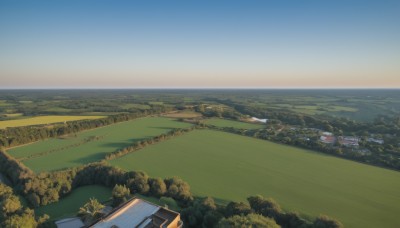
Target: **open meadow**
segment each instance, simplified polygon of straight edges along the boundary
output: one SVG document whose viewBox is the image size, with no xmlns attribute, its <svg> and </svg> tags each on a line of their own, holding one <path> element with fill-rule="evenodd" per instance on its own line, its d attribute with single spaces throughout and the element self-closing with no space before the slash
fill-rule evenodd
<svg viewBox="0 0 400 228">
<path fill-rule="evenodd" d="M 92 185 L 88 186 L 85 186 L 75 189 L 67 196 L 61 199 L 57 202 L 44 206 L 35 209 L 36 214 L 40 216 L 44 214 L 48 214 L 52 220 L 56 220 L 61 218 L 70 217 L 74 217 L 78 212 L 80 207 L 82 207 L 85 203 L 89 201 L 90 198 L 96 198 L 99 202 L 103 202 L 111 199 L 111 189 L 102 186 L 96 185 Z"/>
<path fill-rule="evenodd" d="M 39 125 L 56 123 L 60 123 L 70 121 L 82 120 L 87 119 L 97 119 L 105 117 L 103 116 L 35 116 L 37 117 L 24 118 L 13 120 L 8 120 L 0 121 L 0 129 L 4 129 L 8 127 L 19 127 L 24 126 Z"/>
<path fill-rule="evenodd" d="M 99 128 L 81 132 L 75 135 L 71 135 L 58 138 L 54 138 L 10 149 L 8 151 L 10 155 L 20 160 L 27 166 L 35 172 L 48 171 L 52 171 L 85 164 L 103 159 L 106 154 L 117 150 L 138 141 L 153 137 L 167 132 L 175 128 L 180 128 L 189 127 L 190 124 L 181 122 L 168 118 L 148 117 L 115 124 Z"/>
<path fill-rule="evenodd" d="M 397 227 L 400 222 L 398 215 L 400 211 L 400 173 L 395 171 L 362 164 L 310 151 L 256 139 L 223 132 L 207 130 L 197 130 L 187 134 L 153 145 L 127 155 L 110 161 L 111 164 L 127 170 L 143 170 L 151 176 L 158 176 L 162 177 L 179 176 L 189 183 L 193 193 L 197 196 L 213 196 L 220 202 L 234 201 L 245 201 L 246 197 L 258 194 L 276 199 L 286 210 L 297 211 L 306 216 L 314 217 L 320 214 L 325 214 L 338 218 L 347 227 Z"/>
<path fill-rule="evenodd" d="M 172 112 L 164 115 L 162 116 L 173 118 L 195 118 L 203 116 L 200 113 L 191 111 L 181 111 L 179 112 Z"/>
</svg>

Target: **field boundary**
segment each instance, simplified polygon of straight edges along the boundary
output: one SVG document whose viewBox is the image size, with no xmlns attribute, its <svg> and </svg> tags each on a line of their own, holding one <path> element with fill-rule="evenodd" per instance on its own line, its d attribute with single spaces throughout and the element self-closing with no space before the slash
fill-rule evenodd
<svg viewBox="0 0 400 228">
<path fill-rule="evenodd" d="M 201 127 L 195 125 L 188 128 L 184 128 L 174 129 L 164 134 L 159 135 L 146 140 L 139 141 L 134 143 L 131 145 L 110 153 L 105 156 L 104 160 L 112 160 L 129 154 L 144 148 L 148 146 L 156 144 L 185 134 L 195 130 L 196 129 L 200 129 Z"/>
</svg>

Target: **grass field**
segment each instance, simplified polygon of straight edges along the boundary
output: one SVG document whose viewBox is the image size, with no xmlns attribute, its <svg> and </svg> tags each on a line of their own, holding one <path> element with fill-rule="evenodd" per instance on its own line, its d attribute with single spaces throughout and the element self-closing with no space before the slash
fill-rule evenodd
<svg viewBox="0 0 400 228">
<path fill-rule="evenodd" d="M 316 105 L 301 105 L 281 104 L 275 104 L 267 106 L 265 107 L 274 108 L 283 108 L 288 109 L 294 112 L 297 112 L 312 115 L 328 113 L 332 114 L 338 112 L 348 112 L 352 113 L 353 112 L 357 112 L 358 110 L 357 108 L 342 106 L 334 105 L 330 105 L 326 103 L 319 103 Z"/>
<path fill-rule="evenodd" d="M 23 116 L 23 113 L 12 113 L 10 114 L 5 114 L 6 117 L 10 117 L 11 118 L 15 117 L 19 117 Z"/>
<path fill-rule="evenodd" d="M 87 119 L 94 119 L 103 118 L 103 116 L 39 116 L 35 117 L 27 118 L 15 120 L 10 120 L 0 121 L 0 129 L 3 129 L 9 127 L 16 127 L 25 126 L 36 125 L 47 124 L 63 122 L 68 121 L 73 121 Z"/>
<path fill-rule="evenodd" d="M 129 145 L 137 141 L 156 136 L 169 131 L 175 128 L 181 128 L 190 126 L 191 125 L 168 118 L 161 118 L 155 117 L 153 118 L 142 118 L 135 120 L 120 123 L 82 132 L 75 136 L 73 135 L 66 137 L 46 140 L 7 150 L 9 154 L 20 160 L 35 172 L 50 171 L 77 166 L 100 160 L 108 153 Z M 97 140 L 87 141 L 89 139 L 97 136 Z"/>
<path fill-rule="evenodd" d="M 193 118 L 200 117 L 203 115 L 200 113 L 189 111 L 182 111 L 184 112 L 179 112 L 169 113 L 164 115 L 165 117 L 176 118 Z"/>
<path fill-rule="evenodd" d="M 126 104 L 122 105 L 122 108 L 128 109 L 133 108 L 144 110 L 146 110 L 152 108 L 148 105 L 140 104 L 134 104 L 128 103 L 130 104 Z"/>
<path fill-rule="evenodd" d="M 49 214 L 51 220 L 55 220 L 63 218 L 76 216 L 78 212 L 80 207 L 84 205 L 91 198 L 96 198 L 100 202 L 108 201 L 111 197 L 111 189 L 102 186 L 93 185 L 89 186 L 85 186 L 73 190 L 71 194 L 61 199 L 58 202 L 51 204 L 35 209 L 36 216 L 37 215 Z"/>
<path fill-rule="evenodd" d="M 144 170 L 151 176 L 158 176 L 162 177 L 179 176 L 189 183 L 194 194 L 198 196 L 213 196 L 221 202 L 231 200 L 244 201 L 247 196 L 258 194 L 276 199 L 286 210 L 297 211 L 312 217 L 317 216 L 322 213 L 339 219 L 348 227 L 399 227 L 400 221 L 400 173 L 384 169 L 305 150 L 247 137 L 222 132 L 207 130 L 198 130 L 148 147 L 115 160 L 110 161 L 111 164 L 127 170 Z"/>
<path fill-rule="evenodd" d="M 242 129 L 256 129 L 265 127 L 265 125 L 263 124 L 259 124 L 242 122 L 238 121 L 215 118 L 211 118 L 213 119 L 208 119 L 204 122 L 207 124 L 212 125 L 218 127 L 230 127 Z"/>
</svg>

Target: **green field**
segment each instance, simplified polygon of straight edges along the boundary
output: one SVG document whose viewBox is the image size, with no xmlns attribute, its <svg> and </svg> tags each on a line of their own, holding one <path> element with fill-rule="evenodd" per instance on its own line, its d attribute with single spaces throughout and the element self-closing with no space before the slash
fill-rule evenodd
<svg viewBox="0 0 400 228">
<path fill-rule="evenodd" d="M 134 108 L 143 110 L 147 110 L 151 108 L 149 105 L 139 104 L 134 104 L 128 103 L 130 104 L 125 104 L 121 106 L 122 108 L 127 109 Z"/>
<path fill-rule="evenodd" d="M 142 199 L 157 205 L 165 207 L 165 206 L 172 210 L 177 211 L 181 211 L 181 209 L 177 203 L 173 198 L 167 197 L 163 197 L 159 198 L 141 195 L 139 194 L 135 194 L 135 197 L 138 198 Z"/>
<path fill-rule="evenodd" d="M 38 125 L 56 123 L 68 121 L 73 121 L 87 119 L 95 119 L 102 118 L 105 116 L 38 116 L 36 117 L 26 118 L 14 120 L 10 120 L 0 121 L 0 129 L 3 129 L 9 127 L 18 127 L 23 126 Z"/>
<path fill-rule="evenodd" d="M 178 176 L 189 182 L 193 193 L 198 196 L 213 196 L 222 203 L 230 200 L 243 201 L 250 195 L 260 194 L 266 197 L 273 197 L 287 210 L 300 212 L 307 216 L 315 217 L 322 213 L 339 219 L 348 227 L 399 227 L 400 219 L 398 215 L 400 211 L 400 173 L 398 172 L 358 163 L 314 152 L 247 137 L 222 132 L 207 130 L 198 130 L 151 146 L 109 162 L 126 170 L 144 170 L 151 176 L 169 177 Z"/>
<path fill-rule="evenodd" d="M 76 216 L 78 212 L 80 207 L 84 205 L 91 198 L 96 198 L 100 202 L 108 201 L 111 197 L 111 189 L 102 186 L 92 185 L 90 186 L 86 186 L 75 189 L 67 196 L 59 200 L 58 202 L 37 208 L 35 210 L 36 215 L 40 215 L 47 214 L 49 215 L 51 220 L 55 220 L 63 218 Z"/>
<path fill-rule="evenodd" d="M 295 112 L 312 115 L 328 113 L 329 114 L 334 114 L 338 112 L 346 112 L 353 113 L 358 111 L 358 109 L 353 107 L 342 106 L 334 105 L 326 103 L 316 103 L 316 105 L 302 105 L 282 104 L 275 104 L 267 106 L 265 107 L 274 108 L 280 108 L 278 109 L 284 108 L 292 111 Z"/>
<path fill-rule="evenodd" d="M 167 132 L 175 128 L 182 128 L 190 126 L 190 124 L 176 121 L 175 119 L 154 117 L 152 118 L 142 118 L 135 120 L 120 123 L 82 132 L 76 135 L 72 135 L 68 137 L 50 139 L 7 150 L 9 154 L 20 160 L 35 172 L 50 171 L 77 166 L 85 164 L 103 159 L 106 154 L 129 145 L 137 141 L 156 136 Z M 97 137 L 97 140 L 87 141 L 89 139 Z"/>
<path fill-rule="evenodd" d="M 265 127 L 265 124 L 261 124 L 249 123 L 231 120 L 215 118 L 211 118 L 213 119 L 208 119 L 204 122 L 207 124 L 212 125 L 218 127 L 231 127 L 241 129 L 256 129 Z"/>
<path fill-rule="evenodd" d="M 23 116 L 23 113 L 13 113 L 9 114 L 4 114 L 5 116 L 11 118 L 15 117 L 19 117 Z"/>
</svg>

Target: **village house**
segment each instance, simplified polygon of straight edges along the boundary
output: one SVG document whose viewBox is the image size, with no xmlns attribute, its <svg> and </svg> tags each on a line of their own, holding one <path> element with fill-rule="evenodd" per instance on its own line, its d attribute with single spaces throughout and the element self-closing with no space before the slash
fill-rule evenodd
<svg viewBox="0 0 400 228">
<path fill-rule="evenodd" d="M 326 144 L 334 144 L 336 142 L 336 138 L 332 133 L 328 132 L 322 132 L 322 135 L 320 137 L 320 141 Z"/>
<path fill-rule="evenodd" d="M 382 139 L 368 138 L 367 141 L 370 142 L 376 143 L 381 145 L 384 144 L 384 140 Z"/>
<path fill-rule="evenodd" d="M 361 140 L 357 137 L 353 136 L 340 136 L 339 138 L 338 136 L 338 141 L 340 145 L 347 147 L 358 147 L 359 145 L 359 140 Z"/>
<path fill-rule="evenodd" d="M 326 136 L 322 135 L 321 137 L 320 135 L 320 141 L 326 144 L 334 144 L 336 141 L 336 137 L 334 136 Z"/>
</svg>

